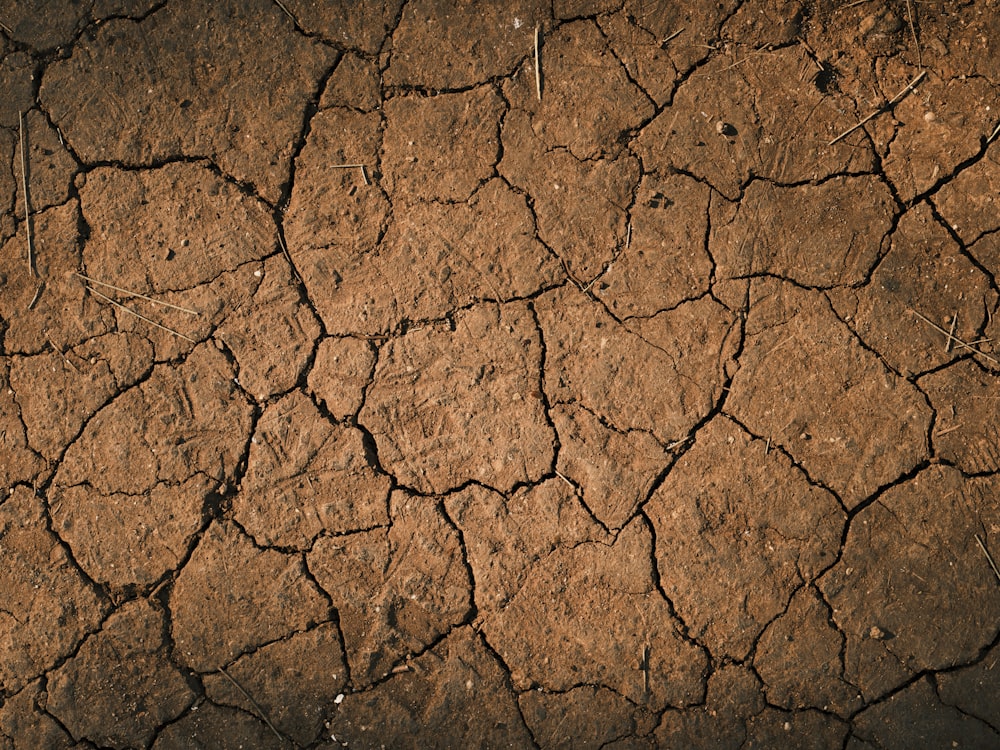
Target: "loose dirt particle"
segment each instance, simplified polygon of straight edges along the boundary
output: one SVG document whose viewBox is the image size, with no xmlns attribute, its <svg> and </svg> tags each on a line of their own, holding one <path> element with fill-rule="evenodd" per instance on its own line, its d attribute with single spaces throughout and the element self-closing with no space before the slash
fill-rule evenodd
<svg viewBox="0 0 1000 750">
<path fill-rule="evenodd" d="M 381 351 L 374 376 L 358 421 L 374 435 L 382 465 L 402 483 L 425 493 L 443 493 L 473 479 L 504 492 L 523 482 L 538 481 L 551 464 L 554 436 L 538 399 L 529 396 L 537 389 L 541 359 L 541 346 L 531 313 L 523 302 L 504 305 L 483 304 L 454 316 L 454 331 L 425 328 L 388 342 Z"/>
<path fill-rule="evenodd" d="M 196 698 L 182 673 L 167 659 L 163 650 L 164 614 L 142 599 L 124 604 L 108 618 L 100 632 L 87 638 L 74 656 L 49 676 L 47 709 L 79 739 L 86 738 L 99 745 L 123 748 L 147 745 L 159 727 L 175 718 Z"/>
<path fill-rule="evenodd" d="M 304 574 L 301 558 L 272 550 L 260 550 L 230 522 L 215 522 L 205 532 L 190 559 L 182 569 L 170 597 L 175 659 L 197 671 L 208 672 L 230 663 L 242 654 L 328 619 L 330 614 L 326 600 Z"/>
<path fill-rule="evenodd" d="M 267 408 L 258 422 L 251 445 L 246 474 L 233 504 L 234 517 L 259 545 L 307 550 L 322 531 L 341 534 L 388 523 L 389 477 L 376 472 L 368 460 L 362 433 L 355 428 L 334 425 L 322 416 L 309 398 L 296 391 Z"/>
<path fill-rule="evenodd" d="M 388 674 L 396 663 L 406 656 L 418 653 L 465 619 L 471 604 L 471 583 L 462 560 L 462 552 L 458 534 L 444 519 L 431 500 L 395 491 L 390 499 L 391 527 L 335 537 L 321 537 L 308 555 L 309 567 L 337 609 L 353 680 L 358 684 L 367 685 Z"/>
</svg>

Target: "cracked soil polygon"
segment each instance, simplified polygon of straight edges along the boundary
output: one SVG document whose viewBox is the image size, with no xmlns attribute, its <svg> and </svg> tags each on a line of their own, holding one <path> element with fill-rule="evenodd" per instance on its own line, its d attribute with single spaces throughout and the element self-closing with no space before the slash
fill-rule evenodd
<svg viewBox="0 0 1000 750">
<path fill-rule="evenodd" d="M 319 539 L 308 556 L 308 566 L 337 609 L 351 673 L 357 684 L 367 684 L 384 677 L 401 659 L 421 652 L 466 618 L 471 604 L 471 581 L 462 555 L 459 536 L 432 501 L 396 492 L 390 498 L 390 526 L 334 537 L 327 536 Z"/>
<path fill-rule="evenodd" d="M 999 0 L 810 3 L 803 0 L 220 0 L 13 0 L 0 4 L 0 748 L 272 748 L 310 750 L 393 747 L 813 748 L 996 747 L 1000 588 L 990 562 L 1000 559 L 1000 221 L 997 217 L 1000 19 Z"/>
<path fill-rule="evenodd" d="M 656 558 L 662 586 L 694 638 L 708 646 L 712 653 L 744 661 L 765 625 L 785 610 L 792 592 L 834 561 L 846 516 L 832 494 L 811 484 L 786 456 L 776 451 L 768 454 L 765 442 L 751 438 L 732 421 L 719 417 L 698 433 L 695 445 L 677 462 L 662 485 L 656 490 L 645 509 L 656 531 Z"/>
<path fill-rule="evenodd" d="M 1000 525 L 997 503 L 988 501 L 995 497 L 999 486 L 995 476 L 967 480 L 954 468 L 933 465 L 908 481 L 890 488 L 853 518 L 840 560 L 817 581 L 832 610 L 832 619 L 845 636 L 845 675 L 868 699 L 888 693 L 922 671 L 949 668 L 974 659 L 985 644 L 993 642 L 1000 631 L 1000 591 L 994 578 L 977 557 L 955 553 L 975 543 L 972 537 L 979 525 L 992 531 Z M 978 607 L 969 609 L 968 601 L 978 601 Z"/>
<path fill-rule="evenodd" d="M 48 681 L 47 709 L 78 739 L 86 738 L 99 745 L 121 748 L 147 745 L 159 727 L 177 717 L 196 698 L 180 670 L 168 661 L 163 651 L 165 624 L 163 612 L 155 610 L 147 601 L 137 600 L 123 605 L 103 624 L 101 631 L 88 637 L 75 655 L 51 674 Z M 105 712 L 97 713 L 90 710 L 92 700 L 106 706 Z M 108 671 L 107 664 L 115 664 L 115 669 Z"/>
</svg>

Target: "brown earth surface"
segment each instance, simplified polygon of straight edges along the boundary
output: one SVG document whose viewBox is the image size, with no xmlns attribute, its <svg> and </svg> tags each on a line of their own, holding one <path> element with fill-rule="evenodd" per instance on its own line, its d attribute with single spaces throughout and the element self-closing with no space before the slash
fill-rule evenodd
<svg viewBox="0 0 1000 750">
<path fill-rule="evenodd" d="M 1000 19 L 998 0 L 218 0 L 8 0 L 0 15 L 0 748 L 835 748 L 1000 748 L 1000 577 L 989 564 L 1000 557 Z"/>
</svg>

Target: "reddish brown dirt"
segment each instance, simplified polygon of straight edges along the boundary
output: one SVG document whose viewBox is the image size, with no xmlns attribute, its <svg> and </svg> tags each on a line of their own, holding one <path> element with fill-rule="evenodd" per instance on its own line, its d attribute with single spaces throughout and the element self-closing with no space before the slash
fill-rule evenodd
<svg viewBox="0 0 1000 750">
<path fill-rule="evenodd" d="M 998 1 L 696 0 L 219 0 L 11 0 L 0 10 L 0 748 L 820 748 L 1000 747 L 1000 583 L 987 558 L 1000 558 L 1000 10 Z M 536 90 L 535 29 L 540 31 L 541 99 Z M 873 111 L 880 114 L 842 140 L 833 139 Z M 21 112 L 29 191 L 22 188 Z"/>
</svg>

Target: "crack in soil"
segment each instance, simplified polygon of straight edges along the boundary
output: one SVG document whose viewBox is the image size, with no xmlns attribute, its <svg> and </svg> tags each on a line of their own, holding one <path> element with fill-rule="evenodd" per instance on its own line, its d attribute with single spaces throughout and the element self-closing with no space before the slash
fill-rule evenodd
<svg viewBox="0 0 1000 750">
<path fill-rule="evenodd" d="M 0 735 L 14 748 L 81 742 L 165 750 L 200 736 L 264 747 L 394 744 L 447 737 L 452 745 L 551 747 L 762 745 L 881 746 L 933 736 L 968 744 L 1000 742 L 1000 714 L 977 698 L 995 685 L 1000 593 L 968 529 L 995 543 L 998 433 L 983 399 L 1000 398 L 995 356 L 1000 306 L 998 231 L 956 186 L 974 177 L 989 196 L 994 145 L 978 93 L 995 91 L 988 18 L 965 30 L 921 7 L 918 29 L 929 80 L 835 148 L 824 144 L 907 75 L 911 41 L 905 14 L 860 3 L 822 13 L 796 0 L 759 0 L 645 13 L 641 2 L 475 2 L 467 9 L 416 0 L 367 1 L 335 10 L 293 0 L 222 3 L 205 14 L 178 0 L 119 10 L 57 2 L 44 18 L 15 6 L 0 23 L 0 77 L 16 94 L 0 112 L 0 351 L 0 542 L 13 561 L 0 587 Z M 80 270 L 135 291 L 212 310 L 189 346 L 97 304 L 63 277 Z M 28 109 L 48 130 L 31 141 L 33 212 L 20 219 L 18 113 Z M 902 304 L 947 325 L 986 355 L 901 344 L 938 335 L 893 312 Z M 863 203 L 862 182 L 886 198 L 873 226 L 811 243 Z M 43 291 L 38 300 L 23 260 L 25 219 L 32 221 Z M 778 207 L 840 190 L 821 220 Z M 861 264 L 838 278 L 813 273 L 834 251 Z M 535 90 L 535 25 L 543 31 L 541 102 Z M 219 678 L 216 663 L 245 685 L 253 706 Z"/>
</svg>

